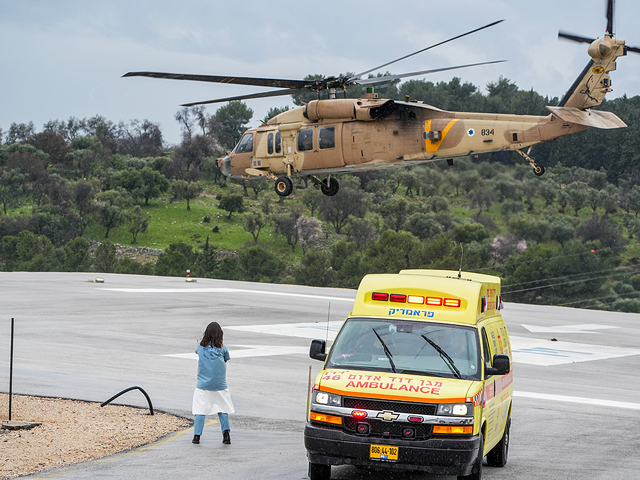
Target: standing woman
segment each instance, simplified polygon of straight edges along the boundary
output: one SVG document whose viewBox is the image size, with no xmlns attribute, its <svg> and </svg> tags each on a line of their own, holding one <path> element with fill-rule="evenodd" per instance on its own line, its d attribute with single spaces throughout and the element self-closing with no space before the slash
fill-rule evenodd
<svg viewBox="0 0 640 480">
<path fill-rule="evenodd" d="M 217 413 L 223 434 L 223 444 L 230 444 L 230 429 L 228 417 L 228 413 L 235 413 L 226 381 L 226 363 L 230 358 L 228 349 L 223 343 L 223 332 L 218 322 L 211 322 L 207 327 L 202 338 L 195 351 L 199 357 L 197 379 L 197 385 L 193 396 L 194 436 L 192 443 L 199 444 L 205 421 L 205 416 Z"/>
</svg>

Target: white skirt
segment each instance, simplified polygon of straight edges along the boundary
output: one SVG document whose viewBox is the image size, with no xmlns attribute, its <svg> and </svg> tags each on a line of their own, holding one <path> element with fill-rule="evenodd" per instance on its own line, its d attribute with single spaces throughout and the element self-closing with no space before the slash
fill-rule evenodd
<svg viewBox="0 0 640 480">
<path fill-rule="evenodd" d="M 195 415 L 210 415 L 218 413 L 229 413 L 233 414 L 235 411 L 230 395 L 229 389 L 218 391 L 203 390 L 196 387 L 193 398 L 192 413 Z"/>
</svg>

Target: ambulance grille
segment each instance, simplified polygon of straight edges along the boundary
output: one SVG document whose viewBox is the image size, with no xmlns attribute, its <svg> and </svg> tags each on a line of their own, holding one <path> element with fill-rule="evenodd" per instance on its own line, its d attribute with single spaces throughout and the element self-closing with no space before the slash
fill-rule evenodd
<svg viewBox="0 0 640 480">
<path fill-rule="evenodd" d="M 432 432 L 432 425 L 426 424 L 420 424 L 392 422 L 385 422 L 375 419 L 357 420 L 351 417 L 343 417 L 343 427 L 350 433 L 356 433 L 358 423 L 368 423 L 370 428 L 368 435 L 374 437 L 387 437 L 402 438 L 403 429 L 408 426 L 414 429 L 415 433 L 415 437 L 411 439 L 407 438 L 406 440 L 422 440 L 430 436 Z"/>
<path fill-rule="evenodd" d="M 347 408 L 380 411 L 391 411 L 397 413 L 402 413 L 418 415 L 435 415 L 436 411 L 436 406 L 416 403 L 366 399 L 351 397 L 343 397 L 343 406 Z"/>
</svg>

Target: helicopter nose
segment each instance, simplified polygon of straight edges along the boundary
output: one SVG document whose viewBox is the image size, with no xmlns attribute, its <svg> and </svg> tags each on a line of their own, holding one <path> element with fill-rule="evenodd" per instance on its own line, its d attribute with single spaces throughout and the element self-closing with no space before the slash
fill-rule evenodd
<svg viewBox="0 0 640 480">
<path fill-rule="evenodd" d="M 224 176 L 231 176 L 231 156 L 227 156 L 222 159 L 220 169 Z"/>
</svg>

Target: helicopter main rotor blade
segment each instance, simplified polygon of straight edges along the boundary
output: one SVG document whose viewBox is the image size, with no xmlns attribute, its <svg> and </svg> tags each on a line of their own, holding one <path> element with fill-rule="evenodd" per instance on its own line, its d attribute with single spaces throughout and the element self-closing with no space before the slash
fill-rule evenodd
<svg viewBox="0 0 640 480">
<path fill-rule="evenodd" d="M 627 46 L 626 48 L 628 52 L 640 53 L 640 47 L 635 47 Z"/>
<path fill-rule="evenodd" d="M 606 13 L 607 23 L 607 33 L 611 35 L 612 36 L 614 35 L 613 28 L 613 24 L 614 4 L 614 0 L 608 0 Z"/>
<path fill-rule="evenodd" d="M 354 83 L 361 85 L 381 83 L 412 76 L 423 75 L 439 72 L 470 67 L 504 62 L 507 60 L 501 60 L 499 61 L 492 61 L 456 66 L 433 69 L 410 73 L 377 77 L 360 80 L 356 80 Z"/>
<path fill-rule="evenodd" d="M 581 36 L 568 33 L 560 31 L 558 34 L 558 38 L 563 38 L 580 43 L 591 43 L 596 39 L 593 39 Z"/>
<path fill-rule="evenodd" d="M 290 89 L 280 90 L 237 96 L 197 102 L 182 104 L 181 106 L 187 107 L 216 103 L 226 102 L 230 101 L 269 97 L 289 95 L 300 93 L 307 93 L 314 90 L 309 88 L 300 88 L 298 89 Z"/>
<path fill-rule="evenodd" d="M 157 72 L 128 72 L 122 77 L 130 77 L 137 76 L 168 79 L 206 82 L 249 85 L 282 88 L 304 88 L 314 81 L 262 78 L 221 76 L 207 75 L 181 74 Z"/>
<path fill-rule="evenodd" d="M 500 23 L 505 20 L 500 20 L 481 27 L 459 35 L 417 51 L 368 70 L 355 75 L 349 77 L 349 80 L 354 80 L 362 76 L 385 67 L 392 64 L 417 54 L 428 50 L 476 32 L 490 27 Z"/>
</svg>

